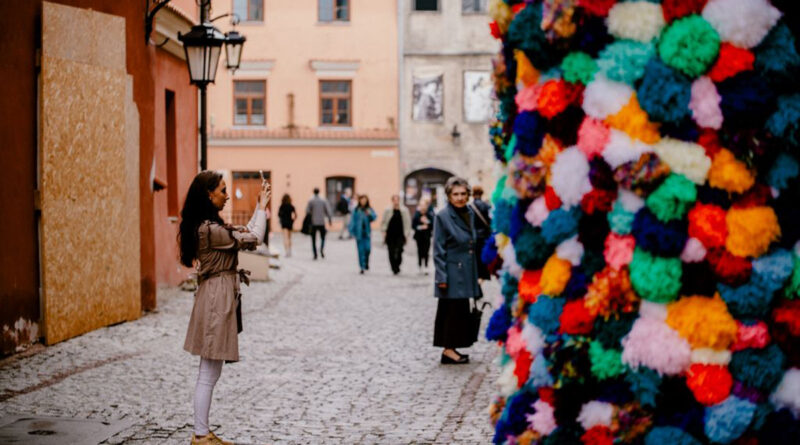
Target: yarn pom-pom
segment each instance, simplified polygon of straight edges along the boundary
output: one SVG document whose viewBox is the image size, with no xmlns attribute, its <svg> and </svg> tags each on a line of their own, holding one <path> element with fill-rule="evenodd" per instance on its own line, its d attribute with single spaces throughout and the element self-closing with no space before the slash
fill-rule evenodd
<svg viewBox="0 0 800 445">
<path fill-rule="evenodd" d="M 713 442 L 718 443 L 727 444 L 737 439 L 746 431 L 752 420 L 756 409 L 756 405 L 749 401 L 730 396 L 726 400 L 719 404 L 706 408 L 705 421 L 705 432 L 707 437 Z"/>
<path fill-rule="evenodd" d="M 796 418 L 800 418 L 800 369 L 796 368 L 792 368 L 785 372 L 781 381 L 778 386 L 772 394 L 770 400 L 778 409 L 785 408 L 791 411 Z"/>
<path fill-rule="evenodd" d="M 698 402 L 706 406 L 717 404 L 726 399 L 730 394 L 733 384 L 733 380 L 729 372 L 725 366 L 717 365 L 709 365 L 696 363 L 691 365 L 687 373 L 686 383 Z"/>
<path fill-rule="evenodd" d="M 785 357 L 778 346 L 773 344 L 763 349 L 748 349 L 734 353 L 729 366 L 730 372 L 736 380 L 741 382 L 745 385 L 759 390 L 768 393 L 772 392 L 782 378 L 785 361 Z"/>
<path fill-rule="evenodd" d="M 708 248 L 724 246 L 728 234 L 726 218 L 726 211 L 720 207 L 712 204 L 703 204 L 699 202 L 688 213 L 689 225 L 688 232 L 690 236 L 699 240 Z"/>
<path fill-rule="evenodd" d="M 652 429 L 645 437 L 644 444 L 647 445 L 662 445 L 666 444 L 675 445 L 701 445 L 701 442 L 696 439 L 691 435 L 680 428 L 669 426 L 659 426 Z"/>
<path fill-rule="evenodd" d="M 641 405 L 651 407 L 656 405 L 656 398 L 659 392 L 659 387 L 662 381 L 662 377 L 656 372 L 647 368 L 643 368 L 638 370 L 634 370 L 625 374 L 625 381 L 630 385 L 630 389 Z M 662 442 L 656 442 L 659 444 Z"/>
<path fill-rule="evenodd" d="M 578 4 L 582 9 L 589 14 L 601 17 L 604 17 L 608 15 L 609 11 L 615 4 L 616 0 L 578 0 Z"/>
<path fill-rule="evenodd" d="M 589 177 L 590 166 L 586 157 L 577 147 L 570 147 L 559 154 L 551 168 L 551 185 L 566 207 L 571 207 L 580 204 L 582 197 L 592 189 Z"/>
<path fill-rule="evenodd" d="M 785 249 L 778 249 L 769 253 L 754 260 L 752 266 L 755 279 L 763 288 L 773 292 L 783 287 L 787 279 L 792 275 L 794 263 L 794 255 Z"/>
<path fill-rule="evenodd" d="M 744 324 L 738 321 L 737 322 L 737 328 L 738 326 L 736 341 L 730 347 L 731 351 L 738 351 L 750 348 L 760 349 L 766 347 L 770 341 L 770 337 L 767 326 L 764 322 L 760 321 L 751 325 Z"/>
<path fill-rule="evenodd" d="M 611 212 L 608 213 L 608 219 L 611 230 L 616 233 L 622 235 L 626 235 L 630 233 L 633 221 L 635 217 L 634 213 L 627 211 L 619 200 L 614 203 Z"/>
<path fill-rule="evenodd" d="M 768 119 L 766 123 L 766 127 L 770 132 L 790 146 L 796 148 L 800 145 L 800 94 L 794 94 L 779 97 L 777 101 L 777 109 Z"/>
<path fill-rule="evenodd" d="M 527 416 L 534 411 L 533 407 L 536 395 L 524 390 L 514 394 L 509 398 L 502 415 L 496 426 L 494 443 L 505 443 L 507 436 L 515 436 L 522 433 L 528 426 Z"/>
<path fill-rule="evenodd" d="M 624 132 L 611 128 L 609 140 L 602 154 L 603 158 L 612 169 L 616 169 L 625 163 L 638 161 L 644 153 L 652 151 L 651 147 L 641 142 L 634 140 Z"/>
<path fill-rule="evenodd" d="M 587 116 L 579 127 L 578 134 L 577 146 L 586 156 L 589 160 L 601 154 L 610 137 L 610 130 L 603 122 Z"/>
<path fill-rule="evenodd" d="M 574 266 L 580 265 L 582 257 L 583 257 L 584 249 L 583 245 L 579 242 L 577 237 L 572 237 L 561 242 L 556 249 L 556 255 L 560 258 L 570 262 Z"/>
<path fill-rule="evenodd" d="M 641 107 L 634 93 L 628 103 L 617 113 L 606 118 L 605 122 L 611 127 L 624 132 L 632 138 L 648 144 L 656 143 L 660 138 L 658 125 L 650 121 L 648 115 Z"/>
<path fill-rule="evenodd" d="M 727 42 L 723 42 L 720 46 L 717 61 L 708 73 L 708 77 L 715 82 L 720 82 L 741 72 L 752 70 L 755 58 L 752 52 L 746 49 L 737 47 Z"/>
<path fill-rule="evenodd" d="M 546 128 L 546 121 L 536 112 L 523 112 L 518 114 L 515 119 L 513 128 L 517 143 L 516 148 L 520 153 L 526 156 L 534 156 L 538 153 L 544 139 Z"/>
<path fill-rule="evenodd" d="M 674 139 L 664 138 L 653 147 L 658 156 L 676 173 L 680 173 L 693 182 L 698 185 L 702 185 L 706 180 L 708 172 L 711 166 L 711 159 L 707 156 L 703 147 L 697 144 L 681 141 Z"/>
<path fill-rule="evenodd" d="M 585 432 L 581 437 L 581 442 L 585 445 L 613 445 L 614 441 L 614 437 L 609 426 L 601 425 L 596 425 Z"/>
<path fill-rule="evenodd" d="M 624 106 L 628 103 L 633 93 L 633 89 L 625 83 L 615 82 L 608 79 L 601 75 L 597 74 L 592 82 L 587 85 L 584 93 L 582 106 L 585 113 L 590 116 L 601 120 L 610 115 L 616 114 Z"/>
<path fill-rule="evenodd" d="M 704 245 L 696 238 L 689 237 L 683 250 L 681 253 L 681 260 L 685 263 L 698 263 L 705 259 L 708 252 Z M 705 280 L 708 277 L 704 277 Z"/>
<path fill-rule="evenodd" d="M 578 421 L 585 430 L 588 430 L 595 426 L 603 426 L 610 427 L 612 424 L 615 408 L 613 404 L 594 400 L 583 405 L 577 419 Z"/>
<path fill-rule="evenodd" d="M 795 367 L 800 367 L 800 334 L 800 301 L 794 300 L 791 301 L 785 300 L 772 311 L 772 322 L 770 326 L 770 333 L 775 342 L 785 353 L 790 364 Z"/>
<path fill-rule="evenodd" d="M 565 303 L 564 298 L 551 298 L 547 296 L 542 296 L 533 304 L 528 307 L 528 320 L 541 329 L 544 334 L 550 334 L 556 331 L 559 327 L 559 317 L 563 310 Z"/>
<path fill-rule="evenodd" d="M 605 246 L 604 257 L 607 265 L 616 270 L 618 270 L 632 261 L 634 248 L 636 244 L 635 237 L 628 235 L 620 235 L 612 232 L 606 239 Z"/>
<path fill-rule="evenodd" d="M 797 73 L 800 68 L 800 56 L 797 52 L 795 38 L 792 32 L 786 24 L 778 24 L 768 35 L 762 42 L 756 50 L 755 68 L 762 73 L 770 80 L 778 80 L 780 83 L 791 82 L 795 80 L 793 76 Z"/>
<path fill-rule="evenodd" d="M 551 434 L 557 427 L 556 421 L 554 415 L 554 410 L 553 406 L 539 398 L 533 405 L 534 413 L 527 416 L 528 425 L 535 431 L 545 436 Z"/>
<path fill-rule="evenodd" d="M 518 236 L 514 245 L 514 249 L 517 262 L 524 268 L 530 270 L 542 268 L 554 250 L 555 246 L 548 244 L 542 235 L 540 229 L 526 225 Z"/>
<path fill-rule="evenodd" d="M 710 65 L 717 59 L 720 43 L 719 35 L 709 23 L 698 15 L 691 15 L 677 20 L 667 27 L 660 37 L 658 48 L 659 55 L 666 64 L 691 77 L 697 77 L 705 73 Z"/>
<path fill-rule="evenodd" d="M 549 50 L 547 37 L 540 26 L 530 26 L 531 23 L 541 23 L 542 19 L 542 4 L 534 5 L 532 4 L 525 7 L 515 15 L 509 27 L 506 38 L 508 44 L 523 51 L 528 58 L 535 67 L 540 70 L 546 70 L 557 64 L 561 56 L 557 51 Z"/>
<path fill-rule="evenodd" d="M 727 148 L 734 148 L 734 144 L 742 145 L 753 150 L 759 147 L 753 145 L 754 141 L 745 139 L 754 137 L 746 133 L 742 135 L 735 132 L 740 128 L 750 128 L 762 125 L 774 108 L 775 91 L 771 89 L 764 78 L 752 72 L 745 72 L 717 84 L 717 90 L 721 97 L 720 105 L 726 125 L 734 130 L 731 139 L 744 139 L 740 142 L 732 141 Z"/>
<path fill-rule="evenodd" d="M 561 66 L 563 73 L 564 80 L 571 83 L 579 83 L 585 85 L 589 84 L 593 79 L 598 68 L 597 64 L 591 56 L 584 52 L 578 51 L 569 53 L 562 61 Z"/>
<path fill-rule="evenodd" d="M 738 160 L 729 150 L 723 149 L 714 155 L 708 174 L 709 185 L 713 187 L 722 189 L 732 193 L 743 193 L 754 185 L 756 180 L 754 172 L 749 169 L 746 164 Z"/>
<path fill-rule="evenodd" d="M 502 305 L 493 313 L 486 330 L 486 336 L 487 340 L 492 341 L 498 340 L 505 341 L 507 337 L 507 332 L 513 322 L 510 310 L 506 305 Z"/>
<path fill-rule="evenodd" d="M 646 199 L 647 208 L 660 220 L 666 222 L 683 219 L 689 207 L 697 198 L 697 190 L 693 183 L 684 176 L 679 174 L 672 174 Z"/>
<path fill-rule="evenodd" d="M 630 266 L 630 278 L 634 289 L 641 298 L 658 303 L 665 303 L 673 300 L 677 297 L 681 287 L 682 266 L 680 258 L 665 258 L 651 255 L 647 252 L 637 248 Z"/>
<path fill-rule="evenodd" d="M 663 122 L 679 122 L 690 113 L 688 107 L 691 97 L 691 81 L 684 75 L 654 58 L 649 61 L 646 67 L 644 76 L 636 92 L 642 107 L 654 121 Z"/>
<path fill-rule="evenodd" d="M 743 48 L 751 48 L 757 46 L 781 17 L 781 12 L 770 4 L 767 0 L 710 0 L 703 10 L 702 15 L 717 31 L 721 39 Z"/>
<path fill-rule="evenodd" d="M 580 211 L 577 207 L 567 210 L 560 208 L 550 212 L 547 218 L 542 224 L 542 235 L 546 241 L 551 244 L 558 244 L 576 234 L 577 234 L 578 224 L 580 217 Z"/>
<path fill-rule="evenodd" d="M 554 255 L 548 259 L 542 271 L 542 275 L 540 284 L 543 294 L 551 296 L 557 296 L 561 294 L 569 281 L 571 270 L 571 263 Z"/>
<path fill-rule="evenodd" d="M 715 277 L 722 283 L 732 286 L 738 286 L 744 284 L 750 279 L 752 270 L 752 264 L 750 260 L 732 254 L 723 248 L 711 248 L 707 255 L 707 261 Z"/>
<path fill-rule="evenodd" d="M 781 233 L 777 218 L 773 209 L 769 207 L 752 207 L 750 208 L 732 208 L 727 212 L 726 219 L 728 234 L 726 241 L 726 248 L 735 255 L 743 257 L 756 257 L 766 253 L 771 243 L 777 239 Z"/>
<path fill-rule="evenodd" d="M 525 213 L 525 218 L 533 227 L 540 227 L 549 216 L 549 211 L 544 197 L 540 196 L 533 201 L 528 207 Z M 493 220 L 497 218 L 497 215 Z"/>
<path fill-rule="evenodd" d="M 659 374 L 674 375 L 679 374 L 686 370 L 690 364 L 691 349 L 688 343 L 675 331 L 663 322 L 648 318 L 640 318 L 634 324 L 629 334 L 622 339 L 623 350 L 622 361 L 633 369 L 638 369 L 641 365 L 656 370 Z"/>
<path fill-rule="evenodd" d="M 716 129 L 720 129 L 723 122 L 723 117 L 722 112 L 719 106 L 721 99 L 712 80 L 707 77 L 703 76 L 693 82 L 691 92 L 691 99 L 689 105 L 695 122 L 701 127 Z"/>
<path fill-rule="evenodd" d="M 642 42 L 649 42 L 658 36 L 665 24 L 661 5 L 647 2 L 625 2 L 615 4 L 609 11 L 606 23 L 608 27 L 609 33 L 621 39 L 630 39 Z"/>
<path fill-rule="evenodd" d="M 793 157 L 783 152 L 780 152 L 774 162 L 772 167 L 769 171 L 766 179 L 767 183 L 773 188 L 777 190 L 781 190 L 785 189 L 789 186 L 789 182 L 800 175 L 800 163 Z M 800 119 L 800 113 L 797 118 Z"/>
<path fill-rule="evenodd" d="M 676 19 L 693 14 L 700 14 L 708 0 L 662 0 L 662 4 L 663 14 L 666 22 L 670 23 Z"/>
<path fill-rule="evenodd" d="M 667 222 L 661 222 L 648 208 L 644 208 L 637 213 L 633 223 L 632 232 L 636 241 L 636 246 L 655 255 L 664 256 L 679 256 L 682 252 L 687 241 L 686 226 L 686 221 L 674 219 Z"/>
<path fill-rule="evenodd" d="M 614 349 L 606 349 L 598 342 L 591 342 L 589 349 L 589 355 L 591 362 L 591 373 L 599 380 L 605 380 L 617 377 L 624 372 L 624 366 L 621 360 L 621 351 Z"/>
<path fill-rule="evenodd" d="M 691 344 L 692 348 L 702 348 L 725 349 L 736 340 L 737 326 L 735 320 L 728 311 L 725 302 L 719 297 L 710 298 L 698 296 L 684 297 L 668 306 L 667 325 L 674 329 Z"/>
<path fill-rule="evenodd" d="M 541 90 L 537 99 L 537 109 L 542 116 L 549 119 L 552 118 L 566 109 L 570 102 L 574 101 L 575 88 L 570 86 L 562 80 L 548 80 L 541 85 Z"/>
<path fill-rule="evenodd" d="M 586 307 L 583 299 L 578 299 L 566 303 L 560 316 L 559 320 L 560 324 L 560 328 L 559 332 L 572 335 L 586 335 L 592 332 L 595 319 Z"/>
<path fill-rule="evenodd" d="M 790 299 L 800 299 L 800 256 L 795 252 L 793 263 L 793 271 L 784 293 L 785 296 Z"/>
<path fill-rule="evenodd" d="M 621 340 L 630 330 L 637 317 L 637 313 L 622 313 L 615 317 L 609 317 L 607 320 L 603 317 L 597 317 L 595 324 L 595 341 L 600 343 L 606 349 L 619 349 L 621 346 Z"/>
<path fill-rule="evenodd" d="M 605 318 L 635 311 L 639 300 L 638 296 L 633 292 L 627 269 L 616 270 L 609 267 L 595 274 L 592 283 L 588 286 L 584 301 L 587 308 L 593 316 L 601 316 Z"/>
<path fill-rule="evenodd" d="M 541 270 L 524 270 L 518 284 L 518 293 L 520 298 L 525 301 L 533 303 L 541 293 L 541 288 L 540 284 L 541 278 Z"/>
<path fill-rule="evenodd" d="M 596 63 L 599 70 L 605 77 L 611 80 L 625 83 L 631 85 L 643 76 L 647 63 L 655 54 L 655 48 L 653 44 L 649 42 L 645 43 L 631 40 L 619 40 L 609 45 L 599 53 L 599 57 Z"/>
<path fill-rule="evenodd" d="M 536 110 L 539 96 L 541 92 L 541 84 L 532 84 L 534 85 L 526 86 L 518 91 L 515 97 L 515 102 L 519 111 L 532 111 Z"/>
<path fill-rule="evenodd" d="M 800 443 L 800 423 L 787 408 L 768 414 L 763 425 L 760 430 L 759 435 L 760 443 L 764 444 L 795 443 Z"/>
</svg>

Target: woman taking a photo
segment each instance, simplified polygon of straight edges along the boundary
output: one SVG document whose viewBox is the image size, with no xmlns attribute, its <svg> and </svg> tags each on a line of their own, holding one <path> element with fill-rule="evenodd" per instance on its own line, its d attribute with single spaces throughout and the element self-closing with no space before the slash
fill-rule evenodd
<svg viewBox="0 0 800 445">
<path fill-rule="evenodd" d="M 470 317 L 470 298 L 482 298 L 482 292 L 478 282 L 475 223 L 475 216 L 467 205 L 471 189 L 465 179 L 453 177 L 446 182 L 445 190 L 449 204 L 434 217 L 434 227 L 435 295 L 438 301 L 434 332 L 434 346 L 445 348 L 441 357 L 441 364 L 464 364 L 469 362 L 469 355 L 461 354 L 455 349 L 471 346 L 477 339 L 471 328 Z"/>
<path fill-rule="evenodd" d="M 414 232 L 414 238 L 417 244 L 418 262 L 418 266 L 421 274 L 424 266 L 424 273 L 428 275 L 428 265 L 433 227 L 434 212 L 430 205 L 429 199 L 422 199 L 419 204 L 417 209 L 412 219 L 412 225 Z"/>
<path fill-rule="evenodd" d="M 267 214 L 266 208 L 270 197 L 269 184 L 264 181 L 253 216 L 247 227 L 226 225 L 219 214 L 229 199 L 225 182 L 219 172 L 203 171 L 195 177 L 187 194 L 181 214 L 179 238 L 181 262 L 184 266 L 197 268 L 198 286 L 184 346 L 185 350 L 200 357 L 199 372 L 194 395 L 194 432 L 191 444 L 228 444 L 209 431 L 208 420 L 213 389 L 221 373 L 223 362 L 234 362 L 239 360 L 237 335 L 241 332 L 240 279 L 247 283 L 246 272 L 237 270 L 238 250 L 254 250 L 265 234 Z"/>
<path fill-rule="evenodd" d="M 283 234 L 283 240 L 286 258 L 291 256 L 291 254 L 293 224 L 297 216 L 295 208 L 292 204 L 290 196 L 288 194 L 284 194 L 282 198 L 278 213 L 278 218 L 279 218 Z"/>
<path fill-rule="evenodd" d="M 360 273 L 364 274 L 365 270 L 369 270 L 369 258 L 371 250 L 371 223 L 375 220 L 377 216 L 375 212 L 371 207 L 367 195 L 360 195 L 358 199 L 358 204 L 353 211 L 348 228 L 351 235 L 356 241 L 357 250 L 359 259 Z"/>
</svg>

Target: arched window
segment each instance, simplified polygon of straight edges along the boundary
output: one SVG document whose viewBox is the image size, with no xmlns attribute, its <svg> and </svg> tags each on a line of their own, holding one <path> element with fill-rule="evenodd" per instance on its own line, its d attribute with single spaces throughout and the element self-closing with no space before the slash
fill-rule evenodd
<svg viewBox="0 0 800 445">
<path fill-rule="evenodd" d="M 446 197 L 444 193 L 444 186 L 447 180 L 454 175 L 446 171 L 434 168 L 426 168 L 412 172 L 406 176 L 404 183 L 405 197 L 405 204 L 410 207 L 416 206 L 421 199 L 425 198 L 430 200 L 433 206 L 437 209 L 443 207 L 446 203 Z"/>
</svg>

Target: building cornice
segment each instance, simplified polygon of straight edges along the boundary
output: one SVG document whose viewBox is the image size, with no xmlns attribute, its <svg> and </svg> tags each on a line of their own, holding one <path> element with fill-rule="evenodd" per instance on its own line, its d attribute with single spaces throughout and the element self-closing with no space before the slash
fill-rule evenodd
<svg viewBox="0 0 800 445">
<path fill-rule="evenodd" d="M 257 78 L 264 78 L 269 76 L 275 64 L 275 60 L 242 60 L 239 69 L 237 69 L 233 75 L 234 79 Z"/>
<path fill-rule="evenodd" d="M 277 129 L 257 128 L 248 129 L 236 128 L 216 130 L 210 135 L 209 145 L 221 147 L 274 147 L 278 146 L 341 147 L 345 146 L 356 147 L 393 147 L 398 145 L 398 135 L 396 130 L 384 129 L 348 129 L 310 128 L 281 128 Z"/>
<path fill-rule="evenodd" d="M 163 50 L 185 61 L 185 53 L 182 45 L 178 39 L 178 32 L 185 34 L 189 32 L 191 27 L 197 23 L 187 14 L 178 8 L 169 4 L 157 15 L 154 30 L 153 41 Z"/>
<path fill-rule="evenodd" d="M 426 51 L 407 51 L 403 53 L 404 56 L 419 57 L 474 57 L 495 56 L 498 52 L 488 51 L 458 51 L 448 52 Z"/>
<path fill-rule="evenodd" d="M 358 70 L 361 63 L 356 60 L 342 61 L 310 60 L 310 68 L 316 73 L 317 77 L 322 78 L 353 78 Z"/>
</svg>

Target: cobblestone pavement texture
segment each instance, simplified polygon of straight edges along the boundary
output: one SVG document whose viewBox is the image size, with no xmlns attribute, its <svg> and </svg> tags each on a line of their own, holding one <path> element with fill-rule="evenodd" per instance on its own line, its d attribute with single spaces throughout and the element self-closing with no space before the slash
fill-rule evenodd
<svg viewBox="0 0 800 445">
<path fill-rule="evenodd" d="M 490 443 L 493 432 L 486 412 L 494 392 L 496 347 L 482 339 L 469 350 L 472 364 L 440 366 L 440 350 L 431 346 L 436 301 L 432 296 L 432 276 L 418 273 L 413 242 L 407 248 L 401 275 L 391 275 L 386 250 L 377 239 L 373 246 L 370 272 L 358 275 L 355 242 L 329 238 L 325 259 L 312 262 L 308 237 L 296 234 L 294 256 L 277 260 L 282 269 L 271 271 L 271 282 L 255 283 L 243 291 L 244 331 L 240 336 L 241 362 L 224 366 L 222 376 L 215 389 L 210 420 L 217 435 L 240 444 L 287 443 L 416 443 Z M 133 426 L 103 442 L 109 444 L 188 444 L 192 429 L 192 397 L 199 360 L 181 349 L 192 305 L 192 293 L 167 289 L 159 294 L 159 309 L 135 321 L 97 330 L 31 354 L 23 354 L 0 362 L 0 417 L 21 414 L 107 420 L 133 420 Z M 487 295 L 497 295 L 496 281 L 484 284 Z M 280 238 L 273 238 L 273 246 L 281 246 Z M 484 328 L 490 314 L 484 313 Z"/>
</svg>

